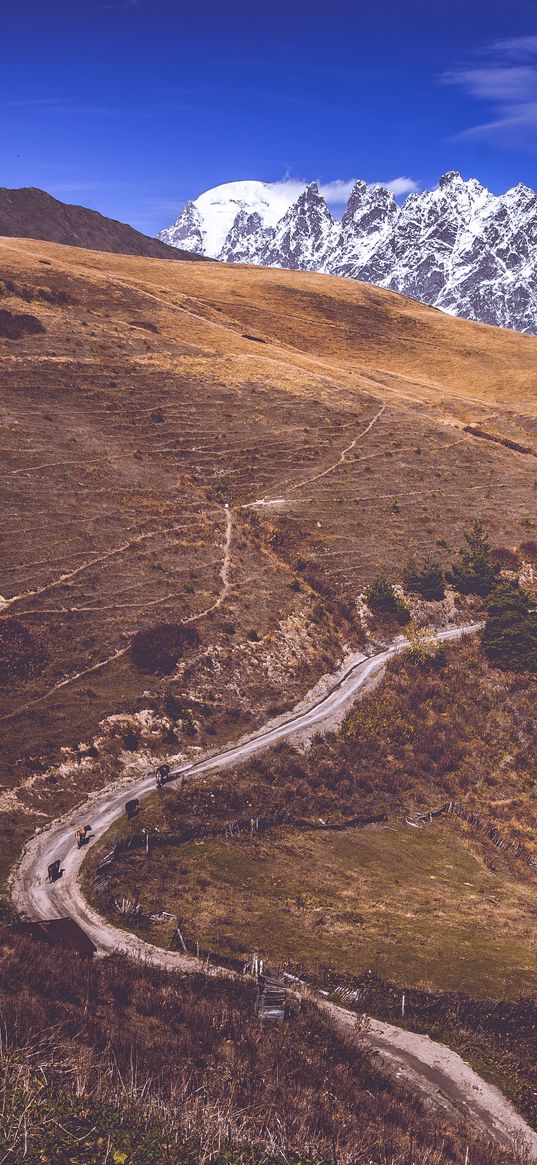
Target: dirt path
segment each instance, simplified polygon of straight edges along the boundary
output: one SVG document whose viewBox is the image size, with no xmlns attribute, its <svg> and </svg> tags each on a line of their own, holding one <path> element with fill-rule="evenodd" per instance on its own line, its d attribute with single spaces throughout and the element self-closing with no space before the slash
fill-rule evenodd
<svg viewBox="0 0 537 1165">
<path fill-rule="evenodd" d="M 129 647 L 117 648 L 117 650 L 104 659 L 60 681 L 41 695 L 13 710 L 0 718 L 0 723 L 13 719 L 29 709 L 42 703 L 59 690 L 81 679 L 106 667 L 127 654 Z M 231 509 L 226 509 L 226 529 L 224 541 L 222 565 L 220 570 L 221 588 L 216 600 L 207 608 L 183 620 L 185 624 L 198 621 L 220 607 L 228 594 L 230 584 L 229 579 L 231 564 L 231 547 L 233 531 L 233 518 Z M 154 537 L 157 532 L 152 532 L 134 539 L 123 547 L 109 552 L 101 557 L 83 565 L 69 575 L 65 575 L 44 587 L 24 595 L 15 596 L 3 604 L 1 608 L 3 616 L 5 607 L 24 598 L 42 593 L 79 573 L 96 562 L 100 562 L 123 549 L 150 537 Z M 171 596 L 164 596 L 163 598 L 144 604 L 121 604 L 122 608 L 144 605 L 148 607 L 167 601 Z M 170 533 L 187 527 L 179 526 L 170 528 Z M 81 607 L 77 610 L 91 610 L 91 607 L 85 608 Z M 105 607 L 92 609 L 114 609 Z M 68 608 L 72 611 L 78 608 Z"/>
<path fill-rule="evenodd" d="M 454 1111 L 466 1122 L 471 1124 L 503 1146 L 520 1150 L 528 1162 L 537 1161 L 537 1135 L 517 1113 L 512 1105 L 495 1086 L 487 1083 L 455 1052 L 425 1035 L 420 1035 L 368 1017 L 364 1017 L 361 1033 L 369 1046 L 378 1056 L 381 1066 L 396 1076 L 403 1085 L 409 1085 L 422 1094 L 428 1106 L 452 1118 Z M 356 1027 L 357 1017 L 343 1008 L 328 1002 L 322 1002 L 318 1005 L 330 1015 L 337 1027 L 348 1033 Z"/>
<path fill-rule="evenodd" d="M 11 878 L 11 894 L 18 911 L 29 918 L 74 916 L 93 940 L 101 954 L 118 952 L 182 972 L 200 971 L 200 962 L 194 958 L 158 948 L 102 919 L 84 897 L 77 878 L 87 850 L 76 850 L 73 832 L 83 818 L 92 824 L 94 840 L 99 838 L 123 815 L 125 801 L 132 797 L 144 798 L 156 789 L 153 773 L 141 779 L 126 781 L 95 793 L 74 811 L 42 828 L 27 844 Z M 390 1071 L 420 1093 L 428 1105 L 468 1121 L 503 1145 L 525 1148 L 528 1162 L 537 1162 L 537 1134 L 533 1132 L 498 1089 L 484 1082 L 452 1049 L 421 1036 L 369 1018 L 363 1028 L 363 1037 Z M 173 770 L 173 775 L 189 779 L 210 770 L 223 769 L 279 741 L 315 732 L 320 724 L 329 724 L 355 697 L 380 675 L 388 660 L 405 646 L 403 639 L 374 657 L 358 659 L 336 676 L 326 677 L 316 690 L 318 694 L 286 718 L 221 753 Z M 348 1030 L 363 1022 L 353 1013 L 317 997 L 320 1006 L 328 1010 L 337 1025 Z M 45 881 L 47 864 L 60 857 L 64 875 L 52 886 Z M 451 640 L 478 629 L 471 625 L 438 633 L 439 640 Z M 229 556 L 222 565 L 222 586 L 228 585 Z M 231 541 L 232 522 L 229 515 L 227 541 L 228 555 Z M 214 966 L 210 974 L 226 973 Z"/>
<path fill-rule="evenodd" d="M 304 486 L 309 485 L 327 476 L 347 461 L 347 456 L 356 446 L 371 430 L 384 413 L 387 406 L 384 402 L 365 428 L 353 439 L 351 443 L 342 450 L 337 460 L 324 469 L 300 481 L 289 485 L 285 481 L 281 486 L 289 494 Z M 241 508 L 246 509 L 285 503 L 286 499 L 283 495 L 270 498 L 265 497 L 256 501 L 244 504 Z"/>
<path fill-rule="evenodd" d="M 202 611 L 182 621 L 185 623 L 193 622 L 209 614 L 213 611 L 221 607 L 229 591 L 230 585 L 229 579 L 231 567 L 231 548 L 233 533 L 233 514 L 231 508 L 226 506 L 226 529 L 224 543 L 222 566 L 220 571 L 221 585 L 220 593 L 212 604 L 203 611 Z"/>
</svg>

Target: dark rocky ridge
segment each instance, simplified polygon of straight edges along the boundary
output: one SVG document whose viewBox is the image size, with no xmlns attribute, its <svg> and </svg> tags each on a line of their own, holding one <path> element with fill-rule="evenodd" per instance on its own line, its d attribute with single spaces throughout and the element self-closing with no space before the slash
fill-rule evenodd
<svg viewBox="0 0 537 1165">
<path fill-rule="evenodd" d="M 24 188 L 16 189 L 0 188 L 0 235 L 7 237 L 18 237 L 31 238 L 94 250 L 135 256 L 176 260 L 196 260 L 201 257 L 189 251 L 174 248 L 156 239 L 146 236 L 128 225 L 106 217 L 91 209 L 61 202 L 39 188 Z"/>
</svg>

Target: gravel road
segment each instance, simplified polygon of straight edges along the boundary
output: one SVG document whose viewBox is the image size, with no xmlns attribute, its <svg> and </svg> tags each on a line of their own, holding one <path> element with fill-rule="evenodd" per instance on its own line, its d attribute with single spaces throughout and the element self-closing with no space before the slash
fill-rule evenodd
<svg viewBox="0 0 537 1165">
<path fill-rule="evenodd" d="M 11 877 L 11 896 L 20 914 L 29 918 L 74 917 L 91 937 L 101 954 L 120 952 L 182 972 L 199 971 L 200 963 L 194 958 L 158 948 L 102 919 L 84 898 L 77 877 L 88 848 L 76 849 L 73 830 L 82 822 L 91 822 L 94 841 L 101 837 L 124 812 L 125 801 L 136 796 L 141 800 L 155 790 L 155 775 L 118 784 L 90 795 L 77 809 L 44 827 L 27 843 Z M 527 1162 L 537 1162 L 537 1136 L 498 1089 L 486 1083 L 453 1050 L 426 1037 L 369 1018 L 362 1033 L 385 1067 L 420 1093 L 429 1105 L 471 1122 L 480 1132 L 486 1131 L 499 1145 L 519 1148 Z M 203 773 L 226 768 L 281 740 L 299 738 L 333 722 L 358 694 L 376 680 L 390 658 L 406 645 L 403 639 L 373 657 L 359 659 L 333 677 L 327 677 L 321 686 L 322 694 L 277 723 L 223 751 L 198 762 L 174 769 L 171 776 L 192 779 Z M 335 1022 L 348 1030 L 359 1023 L 354 1013 L 324 1001 L 319 1004 L 330 1012 Z M 439 632 L 437 638 L 445 642 L 478 630 L 474 624 Z M 64 876 L 52 885 L 45 881 L 48 863 L 60 857 Z M 212 967 L 210 974 L 222 974 L 221 968 Z"/>
</svg>

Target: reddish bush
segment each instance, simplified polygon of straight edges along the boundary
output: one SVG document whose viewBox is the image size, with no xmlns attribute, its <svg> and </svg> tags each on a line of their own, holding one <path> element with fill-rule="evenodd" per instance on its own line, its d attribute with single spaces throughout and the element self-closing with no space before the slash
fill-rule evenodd
<svg viewBox="0 0 537 1165">
<path fill-rule="evenodd" d="M 491 558 L 492 562 L 498 565 L 503 569 L 515 571 L 520 567 L 520 558 L 516 552 L 505 546 L 497 546 L 491 552 Z"/>
<path fill-rule="evenodd" d="M 43 650 L 26 627 L 18 619 L 0 619 L 0 684 L 6 684 L 17 678 L 28 678 L 40 672 L 44 665 L 46 656 Z"/>
<path fill-rule="evenodd" d="M 145 673 L 167 675 L 172 673 L 186 648 L 197 646 L 201 640 L 195 627 L 174 623 L 162 623 L 137 632 L 132 639 L 130 651 L 131 657 L 136 666 Z"/>
<path fill-rule="evenodd" d="M 527 559 L 533 562 L 537 562 L 537 540 L 528 540 L 521 544 L 520 550 L 526 560 Z"/>
<path fill-rule="evenodd" d="M 24 313 L 13 313 L 6 309 L 0 309 L 0 338 L 4 338 L 12 340 L 18 339 L 27 334 L 43 334 L 46 330 L 42 323 L 34 316 Z"/>
</svg>

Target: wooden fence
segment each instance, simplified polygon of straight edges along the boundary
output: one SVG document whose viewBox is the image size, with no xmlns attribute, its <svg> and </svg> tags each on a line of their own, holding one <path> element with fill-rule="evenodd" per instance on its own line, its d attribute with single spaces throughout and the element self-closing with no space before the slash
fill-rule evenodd
<svg viewBox="0 0 537 1165">
<path fill-rule="evenodd" d="M 481 833 L 490 841 L 495 848 L 503 852 L 510 857 L 522 862 L 531 869 L 537 871 L 537 860 L 524 844 L 511 841 L 505 838 L 496 827 L 475 813 L 467 810 L 451 800 L 436 809 L 405 818 L 408 825 L 413 826 L 423 825 L 442 815 L 451 814 L 466 822 Z"/>
<path fill-rule="evenodd" d="M 272 976 L 261 974 L 258 980 L 257 1014 L 261 1020 L 280 1021 L 285 1020 L 287 991 L 283 976 Z"/>
<path fill-rule="evenodd" d="M 231 838 L 244 834 L 258 834 L 282 825 L 286 825 L 305 830 L 320 831 L 342 831 L 351 827 L 358 827 L 387 821 L 387 813 L 353 817 L 337 823 L 327 823 L 320 819 L 313 821 L 298 817 L 286 811 L 278 811 L 270 815 L 254 818 L 240 818 L 222 825 L 203 825 L 184 830 L 179 834 L 163 834 L 146 830 L 134 831 L 127 837 L 117 840 L 110 851 L 100 861 L 96 869 L 96 878 L 105 871 L 122 854 L 131 849 L 144 848 L 148 856 L 154 848 L 178 846 L 193 840 L 222 837 Z"/>
</svg>

